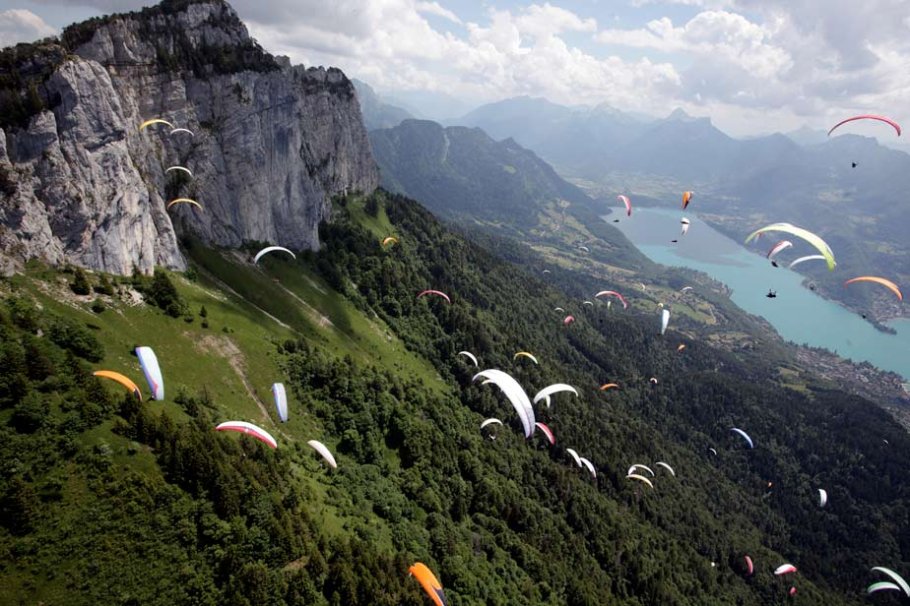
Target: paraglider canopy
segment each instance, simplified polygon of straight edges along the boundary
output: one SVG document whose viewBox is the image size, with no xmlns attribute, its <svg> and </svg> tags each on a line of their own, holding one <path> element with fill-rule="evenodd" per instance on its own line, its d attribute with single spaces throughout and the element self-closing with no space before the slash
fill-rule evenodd
<svg viewBox="0 0 910 606">
<path fill-rule="evenodd" d="M 154 352 L 150 347 L 144 346 L 138 346 L 135 351 L 146 379 L 153 399 L 160 401 L 164 399 L 164 385 L 163 378 L 157 358 Z"/>
<path fill-rule="evenodd" d="M 536 394 L 533 399 L 533 403 L 537 403 L 541 400 L 545 400 L 548 408 L 550 405 L 550 398 L 554 393 L 568 392 L 572 393 L 578 398 L 578 393 L 575 388 L 567 384 L 558 383 L 547 386 Z"/>
<path fill-rule="evenodd" d="M 675 472 L 671 466 L 665 462 L 659 461 L 655 463 L 656 466 L 660 466 L 665 468 L 666 469 L 670 472 L 672 476 L 676 476 Z"/>
<path fill-rule="evenodd" d="M 623 195 L 617 195 L 617 199 L 623 202 L 625 205 L 627 213 L 627 216 L 631 216 L 632 212 L 632 206 L 630 200 L 627 196 Z"/>
<path fill-rule="evenodd" d="M 519 351 L 513 356 L 513 360 L 517 360 L 520 357 L 526 357 L 532 361 L 535 365 L 539 365 L 539 364 L 535 356 L 528 352 L 523 351 Z"/>
<path fill-rule="evenodd" d="M 738 434 L 745 439 L 748 444 L 750 449 L 754 449 L 754 444 L 752 440 L 748 435 L 748 434 L 741 429 L 737 428 L 731 428 L 730 432 L 731 431 Z"/>
<path fill-rule="evenodd" d="M 888 124 L 893 127 L 899 137 L 901 134 L 901 128 L 899 124 L 893 120 L 885 116 L 869 114 L 864 114 L 851 117 L 841 121 L 834 125 L 828 132 L 829 137 L 833 131 L 842 125 L 854 121 L 867 119 L 880 121 Z"/>
<path fill-rule="evenodd" d="M 201 204 L 194 200 L 189 198 L 177 198 L 173 199 L 167 203 L 166 208 L 168 210 L 173 206 L 177 204 L 190 204 L 195 206 L 201 210 L 204 210 Z"/>
<path fill-rule="evenodd" d="M 563 323 L 566 326 L 576 321 L 573 315 L 568 315 L 564 318 Z"/>
<path fill-rule="evenodd" d="M 399 240 L 395 237 L 393 236 L 388 236 L 382 240 L 381 245 L 383 247 L 390 243 L 399 244 Z"/>
<path fill-rule="evenodd" d="M 279 246 L 269 246 L 262 249 L 255 255 L 253 260 L 255 265 L 263 256 L 272 252 L 280 251 L 289 254 L 292 258 L 297 259 L 293 252 L 286 248 Z"/>
<path fill-rule="evenodd" d="M 480 378 L 487 379 L 497 385 L 513 406 L 521 420 L 526 438 L 531 438 L 535 428 L 535 418 L 532 405 L 524 390 L 513 377 L 502 371 L 495 369 L 488 369 L 478 373 L 472 378 L 472 382 Z"/>
<path fill-rule="evenodd" d="M 277 449 L 277 441 L 267 432 L 261 428 L 251 423 L 240 421 L 230 421 L 219 424 L 215 429 L 217 431 L 230 431 L 242 433 L 251 436 L 267 445 L 273 449 Z"/>
<path fill-rule="evenodd" d="M 193 173 L 187 168 L 179 165 L 175 165 L 167 168 L 164 173 L 167 173 L 173 171 L 179 171 L 184 172 L 193 178 Z"/>
<path fill-rule="evenodd" d="M 893 282 L 885 278 L 874 276 L 861 276 L 846 281 L 844 284 L 845 287 L 851 284 L 859 282 L 870 282 L 877 283 L 886 287 L 897 296 L 898 300 L 902 301 L 902 294 L 898 286 Z"/>
<path fill-rule="evenodd" d="M 545 424 L 541 422 L 536 422 L 535 425 L 547 438 L 551 445 L 555 445 L 555 437 L 551 429 Z"/>
<path fill-rule="evenodd" d="M 652 482 L 647 478 L 641 475 L 637 474 L 628 474 L 626 479 L 634 479 L 638 481 L 642 482 L 646 484 L 653 489 L 654 487 Z"/>
<path fill-rule="evenodd" d="M 791 564 L 787 563 L 780 566 L 774 571 L 774 575 L 780 576 L 797 572 L 797 568 Z"/>
<path fill-rule="evenodd" d="M 332 454 L 324 444 L 316 440 L 310 440 L 306 443 L 317 451 L 333 469 L 337 468 L 336 460 Z"/>
<path fill-rule="evenodd" d="M 599 298 L 603 296 L 610 296 L 618 298 L 622 304 L 624 309 L 625 309 L 629 306 L 624 298 L 619 292 L 611 290 L 603 290 L 598 292 L 595 296 L 595 298 Z"/>
<path fill-rule="evenodd" d="M 417 295 L 418 299 L 431 294 L 443 298 L 446 302 L 451 303 L 451 301 L 448 295 L 438 290 L 433 290 L 429 289 L 421 292 Z"/>
<path fill-rule="evenodd" d="M 901 575 L 890 569 L 885 567 L 876 566 L 870 569 L 871 572 L 880 572 L 885 574 L 891 578 L 903 591 L 907 597 L 910 597 L 910 585 L 905 581 Z"/>
<path fill-rule="evenodd" d="M 694 194 L 692 191 L 685 191 L 682 196 L 682 209 L 686 209 L 692 198 Z"/>
<path fill-rule="evenodd" d="M 287 422 L 288 418 L 287 398 L 285 388 L 282 383 L 273 383 L 272 390 L 273 396 L 279 417 L 282 422 Z"/>
<path fill-rule="evenodd" d="M 163 124 L 167 126 L 172 129 L 175 128 L 173 124 L 163 119 L 159 118 L 155 118 L 144 121 L 140 124 L 139 129 L 140 133 L 141 132 L 148 127 L 155 124 Z"/>
<path fill-rule="evenodd" d="M 92 375 L 102 378 L 106 378 L 114 381 L 122 385 L 140 401 L 142 401 L 142 395 L 138 386 L 131 380 L 120 373 L 106 370 L 94 371 Z"/>
<path fill-rule="evenodd" d="M 436 606 L 448 606 L 443 589 L 440 582 L 429 568 L 421 562 L 417 562 L 409 568 L 410 575 L 414 576 L 427 594 Z"/>
<path fill-rule="evenodd" d="M 475 355 L 470 352 L 466 351 L 461 351 L 456 355 L 462 355 L 470 359 L 476 367 L 479 367 L 478 361 Z"/>
</svg>

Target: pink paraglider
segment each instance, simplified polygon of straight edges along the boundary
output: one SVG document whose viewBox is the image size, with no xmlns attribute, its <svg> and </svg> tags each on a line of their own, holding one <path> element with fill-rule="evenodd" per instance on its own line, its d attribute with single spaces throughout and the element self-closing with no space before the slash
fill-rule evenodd
<svg viewBox="0 0 910 606">
<path fill-rule="evenodd" d="M 445 299 L 448 303 L 452 303 L 448 295 L 440 291 L 436 290 L 425 290 L 420 293 L 417 296 L 418 299 L 426 295 L 433 294 L 441 297 Z"/>
</svg>

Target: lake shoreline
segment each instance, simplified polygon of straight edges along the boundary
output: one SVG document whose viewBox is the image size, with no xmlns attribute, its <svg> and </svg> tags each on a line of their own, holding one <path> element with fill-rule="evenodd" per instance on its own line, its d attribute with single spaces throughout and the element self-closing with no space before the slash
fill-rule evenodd
<svg viewBox="0 0 910 606">
<path fill-rule="evenodd" d="M 601 219 L 619 229 L 643 254 L 656 263 L 670 267 L 682 267 L 702 272 L 731 291 L 731 298 L 742 310 L 766 320 L 785 341 L 830 351 L 834 355 L 860 366 L 865 362 L 910 381 L 910 319 L 896 318 L 885 323 L 861 318 L 860 314 L 816 289 L 807 288 L 812 277 L 784 268 L 773 268 L 764 257 L 747 248 L 695 214 L 658 207 L 637 207 L 629 220 L 609 209 Z M 889 388 L 890 400 L 904 400 L 906 393 L 902 387 L 899 391 Z M 679 223 L 684 216 L 690 220 L 689 232 L 683 237 Z M 772 299 L 764 295 L 776 290 L 778 296 Z M 838 373 L 832 372 L 829 378 L 836 379 Z M 806 247 L 797 242 L 794 249 Z"/>
</svg>

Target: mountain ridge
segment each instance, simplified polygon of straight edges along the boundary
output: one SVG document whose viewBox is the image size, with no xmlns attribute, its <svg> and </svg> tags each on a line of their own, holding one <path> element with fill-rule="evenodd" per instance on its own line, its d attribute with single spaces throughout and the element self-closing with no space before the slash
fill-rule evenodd
<svg viewBox="0 0 910 606">
<path fill-rule="evenodd" d="M 4 49 L 0 63 L 0 104 L 6 117 L 0 137 L 0 170 L 5 194 L 0 202 L 0 246 L 7 274 L 32 257 L 56 264 L 70 263 L 120 274 L 149 273 L 156 264 L 182 270 L 186 265 L 177 238 L 189 233 L 216 245 L 236 247 L 246 241 L 266 241 L 300 250 L 318 247 L 318 224 L 330 215 L 330 197 L 356 191 L 371 192 L 379 183 L 353 86 L 340 70 L 296 67 L 263 51 L 228 4 L 219 0 L 169 0 L 151 9 L 96 19 L 66 28 L 59 40 Z M 139 123 L 158 116 L 193 132 L 171 135 L 159 124 L 138 132 Z M 179 205 L 168 211 L 165 203 L 180 196 L 197 200 L 203 210 Z M 165 173 L 170 165 L 187 165 L 193 176 Z"/>
</svg>

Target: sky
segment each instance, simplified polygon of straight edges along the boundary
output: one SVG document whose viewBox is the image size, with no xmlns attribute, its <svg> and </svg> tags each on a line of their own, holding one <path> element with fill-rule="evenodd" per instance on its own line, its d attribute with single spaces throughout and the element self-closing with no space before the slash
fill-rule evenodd
<svg viewBox="0 0 910 606">
<path fill-rule="evenodd" d="M 710 117 L 719 128 L 735 136 L 751 136 L 806 127 L 825 130 L 842 118 L 859 113 L 879 113 L 910 125 L 910 0 L 554 0 L 547 2 L 514 0 L 232 0 L 232 4 L 253 35 L 268 52 L 290 56 L 295 63 L 341 67 L 347 75 L 367 82 L 383 97 L 401 100 L 431 119 L 454 118 L 483 103 L 521 95 L 543 97 L 560 104 L 593 106 L 604 104 L 626 111 L 663 117 L 679 106 L 692 115 Z M 140 0 L 0 0 L 0 46 L 52 35 L 68 23 L 99 14 L 134 9 L 147 3 Z M 886 139 L 895 135 L 883 123 L 852 123 L 850 131 Z"/>
</svg>

